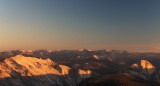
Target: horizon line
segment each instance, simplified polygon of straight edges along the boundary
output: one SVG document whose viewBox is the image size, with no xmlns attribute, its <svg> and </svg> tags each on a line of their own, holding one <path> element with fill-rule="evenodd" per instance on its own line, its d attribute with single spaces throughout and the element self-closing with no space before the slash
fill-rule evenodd
<svg viewBox="0 0 160 86">
<path fill-rule="evenodd" d="M 77 49 L 45 49 L 41 48 L 43 49 L 12 49 L 4 50 L 0 50 L 0 52 L 9 52 L 18 50 L 23 51 L 24 50 L 25 51 L 29 51 L 29 50 L 33 51 L 42 50 L 47 50 L 52 52 L 53 51 L 58 51 L 69 50 L 67 51 L 71 50 L 75 50 L 76 52 L 76 50 L 80 51 L 85 50 L 92 51 L 101 50 L 112 51 L 116 50 L 114 51 L 124 51 L 134 53 L 160 53 L 160 51 L 146 51 L 134 50 L 120 49 L 102 49 L 104 48 L 100 49 L 89 49 L 85 48 Z"/>
</svg>

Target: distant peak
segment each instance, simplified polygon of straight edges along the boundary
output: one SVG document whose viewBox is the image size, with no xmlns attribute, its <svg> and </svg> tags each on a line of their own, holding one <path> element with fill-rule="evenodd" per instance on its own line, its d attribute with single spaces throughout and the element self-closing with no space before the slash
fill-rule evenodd
<svg viewBox="0 0 160 86">
<path fill-rule="evenodd" d="M 91 49 L 80 49 L 77 51 L 94 51 Z"/>
</svg>

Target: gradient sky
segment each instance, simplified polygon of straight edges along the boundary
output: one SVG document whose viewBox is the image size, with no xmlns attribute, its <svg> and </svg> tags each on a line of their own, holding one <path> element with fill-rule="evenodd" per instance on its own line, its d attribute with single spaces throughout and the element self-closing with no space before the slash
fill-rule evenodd
<svg viewBox="0 0 160 86">
<path fill-rule="evenodd" d="M 79 49 L 83 48 L 96 49 L 116 49 L 136 51 L 151 52 L 149 51 L 156 52 L 160 52 L 160 0 L 1 0 L 0 3 L 0 50 L 25 49 L 53 49 L 51 50 L 60 49 Z"/>
</svg>

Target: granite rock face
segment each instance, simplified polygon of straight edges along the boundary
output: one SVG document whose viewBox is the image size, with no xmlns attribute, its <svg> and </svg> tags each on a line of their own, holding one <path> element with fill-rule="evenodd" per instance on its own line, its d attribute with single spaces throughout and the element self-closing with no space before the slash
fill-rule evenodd
<svg viewBox="0 0 160 86">
<path fill-rule="evenodd" d="M 26 57 L 21 55 L 17 55 L 17 56 L 5 59 L 4 61 L 0 62 L 0 86 L 75 86 L 80 83 L 83 79 L 88 78 L 91 76 L 91 72 L 92 71 L 88 70 L 77 69 L 77 71 L 75 71 L 69 67 L 64 65 L 60 65 L 56 63 L 49 59 L 40 59 L 32 57 Z"/>
<path fill-rule="evenodd" d="M 153 64 L 146 60 L 141 60 L 140 64 L 141 62 L 142 72 L 143 73 L 148 75 L 152 75 L 155 71 L 156 69 L 154 65 L 153 67 Z"/>
</svg>

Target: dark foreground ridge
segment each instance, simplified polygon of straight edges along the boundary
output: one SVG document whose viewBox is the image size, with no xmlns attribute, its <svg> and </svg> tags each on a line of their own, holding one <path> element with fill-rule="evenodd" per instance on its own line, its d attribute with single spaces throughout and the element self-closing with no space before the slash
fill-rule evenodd
<svg viewBox="0 0 160 86">
<path fill-rule="evenodd" d="M 70 84 L 72 83 L 68 83 L 65 79 L 64 80 L 65 76 L 59 76 L 52 74 L 48 74 L 46 75 L 30 76 L 25 76 L 13 77 L 9 77 L 1 78 L 0 81 L 0 86 L 74 86 Z M 101 77 L 99 77 L 95 79 L 87 79 L 83 81 L 78 85 L 76 86 L 153 86 L 152 84 L 144 80 L 133 76 L 122 74 L 111 74 L 113 75 L 108 75 Z M 59 77 L 59 79 L 55 79 L 55 77 Z M 156 86 L 155 84 L 154 86 Z"/>
</svg>

